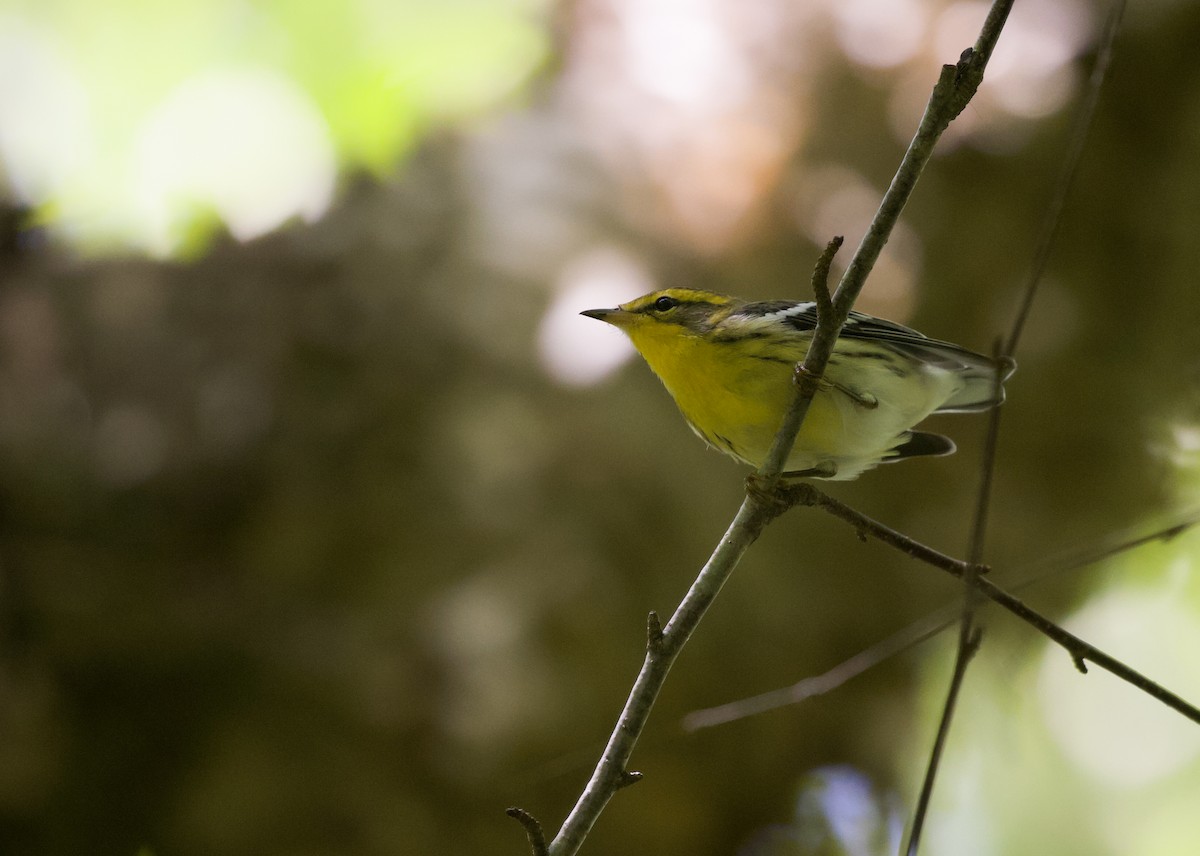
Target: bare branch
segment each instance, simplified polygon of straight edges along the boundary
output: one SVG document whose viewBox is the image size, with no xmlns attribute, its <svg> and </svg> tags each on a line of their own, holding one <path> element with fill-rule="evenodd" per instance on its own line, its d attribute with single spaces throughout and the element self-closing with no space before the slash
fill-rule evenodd
<svg viewBox="0 0 1200 856">
<path fill-rule="evenodd" d="M 766 458 L 756 474 L 762 489 L 750 493 L 769 506 L 766 494 L 778 480 L 812 401 L 819 387 L 825 368 L 849 311 L 838 314 L 829 295 L 827 279 L 833 259 L 844 240 L 838 235 L 830 241 L 816 263 L 812 277 L 812 286 L 816 300 L 818 319 L 811 344 L 804 360 L 796 369 L 797 393 L 785 416 Z"/>
<path fill-rule="evenodd" d="M 952 677 L 943 706 L 943 710 L 914 813 L 906 852 L 915 856 L 919 848 L 921 834 L 928 811 L 934 783 L 956 709 L 957 701 L 966 670 L 980 647 L 983 630 L 975 624 L 978 599 L 976 586 L 979 581 L 979 569 L 983 554 L 999 436 L 1001 409 L 997 406 L 990 411 L 984 452 L 981 459 L 981 476 L 968 550 L 969 561 L 963 577 L 964 587 L 959 621 L 960 633 Z M 993 380 L 992 399 L 1000 400 L 1002 376 L 997 370 Z M 994 358 L 1001 364 L 1000 344 L 997 340 L 994 349 Z"/>
<path fill-rule="evenodd" d="M 875 666 L 931 638 L 955 625 L 961 613 L 961 604 L 955 603 L 941 608 L 921 618 L 818 675 L 805 677 L 789 686 L 690 713 L 684 718 L 683 727 L 689 731 L 720 725 L 800 702 L 831 691 Z M 1153 542 L 1167 541 L 1200 524 L 1200 512 L 1193 511 L 1181 515 L 1172 523 L 1143 535 L 1122 535 L 1113 542 L 1072 555 L 1043 558 L 1032 567 L 1024 568 L 1026 575 L 1008 588 L 1009 593 L 1024 590 L 1049 576 L 1077 570 Z M 903 541 L 893 545 L 912 557 L 924 560 L 921 550 L 949 563 L 952 573 L 966 564 L 945 556 L 896 532 Z M 856 534 L 865 539 L 867 531 L 856 528 Z"/>
<path fill-rule="evenodd" d="M 865 533 L 893 546 L 910 555 L 962 579 L 981 594 L 1015 615 L 1064 648 L 1077 664 L 1090 661 L 1150 695 L 1193 721 L 1200 723 L 1200 710 L 1183 699 L 1090 644 L 1072 634 L 979 574 L 980 566 L 954 559 L 917 542 L 906 536 L 824 494 L 809 484 L 789 485 L 781 493 L 796 503 L 818 507 L 849 523 L 860 533 Z M 1180 529 L 1178 525 L 1156 535 L 1160 537 L 1173 535 Z M 972 578 L 972 568 L 977 571 Z"/>
<path fill-rule="evenodd" d="M 994 473 L 1000 421 L 999 407 L 993 409 L 989 423 L 985 451 L 981 462 L 982 474 L 968 552 L 970 567 L 965 575 L 959 642 L 953 676 L 944 704 L 943 713 L 922 786 L 906 851 L 912 856 L 917 852 L 937 770 L 953 718 L 957 699 L 965 671 L 978 649 L 981 635 L 975 625 L 977 566 L 981 562 Z M 1121 11 L 1120 6 L 1110 21 L 1105 48 L 1092 74 L 1090 98 L 1078 116 L 1074 135 L 1054 201 L 1050 208 L 1023 300 L 1006 347 L 998 340 L 994 351 L 997 363 L 1010 362 L 1023 325 L 1032 305 L 1058 225 L 1063 204 L 1080 157 L 1106 70 Z M 1072 653 L 1073 660 L 1081 671 L 1087 671 L 1082 654 Z M 962 73 L 977 85 L 972 67 Z M 998 397 L 1001 379 L 998 371 L 995 382 Z M 1000 11 L 994 6 L 989 14 L 989 21 Z M 985 37 L 982 33 L 977 47 L 982 47 Z"/>
<path fill-rule="evenodd" d="M 955 604 L 923 618 L 850 657 L 822 674 L 803 678 L 790 686 L 777 689 L 717 706 L 691 712 L 683 720 L 684 729 L 691 732 L 760 714 L 830 692 L 858 675 L 952 626 L 958 620 L 959 606 Z"/>
<path fill-rule="evenodd" d="M 768 485 L 776 484 L 804 419 L 842 327 L 854 303 L 909 197 L 943 130 L 972 95 L 1013 0 L 997 0 L 977 44 L 986 48 L 967 53 L 959 65 L 945 67 L 918 129 L 870 227 L 833 296 L 833 317 L 820 318 L 803 364 L 811 382 L 802 382 L 777 434 L 771 450 L 756 476 Z M 601 758 L 583 792 L 548 849 L 553 856 L 574 856 L 607 803 L 626 779 L 626 766 L 673 662 L 745 552 L 779 510 L 758 491 L 750 489 L 726 533 L 661 633 L 661 645 L 648 644 L 645 659 Z M 831 258 L 837 247 L 832 244 L 826 251 Z"/>
<path fill-rule="evenodd" d="M 1125 9 L 1125 1 L 1120 0 L 1111 11 L 1096 60 L 1089 79 L 1083 102 L 1075 119 L 1063 165 L 1047 208 L 1019 309 L 1008 338 L 1004 345 L 1004 352 L 1010 356 L 1014 355 L 1047 265 L 1052 246 L 1057 234 L 1062 212 L 1082 157 L 1082 152 L 1095 116 L 1103 81 L 1112 59 L 1116 37 Z"/>
<path fill-rule="evenodd" d="M 909 856 L 916 856 L 938 767 L 947 742 L 958 697 L 970 662 L 978 651 L 982 640 L 982 628 L 972 627 L 960 645 L 947 695 L 927 770 L 924 776 L 912 827 L 904 851 Z M 963 621 L 962 626 L 969 627 L 969 621 Z"/>
<path fill-rule="evenodd" d="M 980 579 L 977 583 L 979 590 L 988 598 L 1024 620 L 1068 651 L 1073 661 L 1082 672 L 1086 672 L 1086 661 L 1091 662 L 1139 689 L 1194 722 L 1200 724 L 1200 709 L 1106 653 L 1069 632 L 1025 605 L 1022 601 L 998 588 L 988 580 Z"/>
</svg>

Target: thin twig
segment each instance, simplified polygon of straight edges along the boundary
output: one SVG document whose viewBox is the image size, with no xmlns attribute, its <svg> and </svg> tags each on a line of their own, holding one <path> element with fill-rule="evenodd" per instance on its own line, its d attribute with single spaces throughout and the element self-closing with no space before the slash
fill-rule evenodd
<svg viewBox="0 0 1200 856">
<path fill-rule="evenodd" d="M 930 755 L 905 852 L 910 856 L 916 856 L 939 765 L 948 737 L 965 672 L 980 647 L 981 631 L 975 625 L 977 568 L 982 559 L 1000 425 L 1000 408 L 992 409 L 984 454 L 981 463 L 982 474 L 968 550 L 969 566 L 965 575 L 959 640 L 952 680 L 947 692 L 938 731 Z M 1074 134 L 1054 200 L 1047 213 L 1041 244 L 1037 251 L 1021 307 L 1010 334 L 1007 347 L 997 340 L 994 356 L 999 366 L 1011 361 L 1023 325 L 1030 311 L 1057 229 L 1063 204 L 1078 164 L 1107 67 L 1120 16 L 1119 10 L 1112 16 L 1106 35 L 1108 42 L 1093 71 L 1090 97 L 1078 115 Z M 1002 379 L 998 369 L 995 380 L 995 399 L 999 398 Z M 1075 654 L 1075 662 L 1081 671 L 1086 671 L 1083 661 Z"/>
<path fill-rule="evenodd" d="M 968 561 L 971 566 L 979 566 L 982 562 L 991 501 L 1002 411 L 997 405 L 990 410 L 984 448 L 980 463 L 981 474 L 974 517 L 968 543 Z M 998 369 L 993 379 L 992 397 L 994 401 L 999 400 L 1002 394 L 1002 374 Z M 1001 343 L 997 340 L 993 356 L 997 366 L 1003 366 L 1005 355 L 1000 352 Z"/>
<path fill-rule="evenodd" d="M 976 572 L 971 583 L 971 569 L 983 570 L 982 566 L 952 558 L 918 542 L 855 510 L 818 490 L 810 484 L 788 485 L 781 494 L 796 505 L 810 505 L 820 508 L 849 523 L 860 534 L 868 535 L 963 580 L 984 596 L 1015 615 L 1064 648 L 1081 670 L 1088 660 L 1129 683 L 1193 721 L 1200 723 L 1200 710 L 1175 694 L 1066 630 Z M 1168 533 L 1179 531 L 1176 525 Z"/>
<path fill-rule="evenodd" d="M 1073 126 L 1062 168 L 1060 172 L 1040 230 L 1038 242 L 1018 312 L 1003 350 L 1010 356 L 1014 355 L 1047 265 L 1051 249 L 1057 234 L 1062 212 L 1082 158 L 1083 149 L 1093 123 L 1103 83 L 1113 56 L 1116 37 L 1126 6 L 1125 0 L 1120 0 L 1114 6 L 1109 16 L 1099 51 L 1089 78 L 1083 102 Z"/>
<path fill-rule="evenodd" d="M 828 285 L 828 277 L 833 259 L 844 243 L 844 236 L 835 236 L 828 244 L 818 260 L 811 278 L 811 287 L 816 302 L 818 318 L 825 317 L 834 318 L 834 309 Z"/>
<path fill-rule="evenodd" d="M 957 620 L 959 608 L 956 603 L 953 608 L 947 608 L 924 618 L 883 639 L 819 675 L 806 677 L 791 685 L 710 708 L 693 711 L 685 716 L 682 724 L 684 729 L 690 732 L 716 726 L 770 711 L 830 692 L 856 676 L 948 628 Z"/>
<path fill-rule="evenodd" d="M 1024 574 L 1017 582 L 1009 586 L 1010 592 L 1023 590 L 1049 577 L 1087 567 L 1149 543 L 1170 541 L 1200 524 L 1200 510 L 1193 509 L 1178 515 L 1172 523 L 1142 535 L 1123 535 L 1107 543 L 1072 554 L 1047 557 L 1017 571 Z"/>
<path fill-rule="evenodd" d="M 1200 725 L 1200 709 L 1118 660 L 1078 637 L 1033 610 L 1018 599 L 997 587 L 989 581 L 981 579 L 978 583 L 980 591 L 988 598 L 1022 619 L 1067 650 L 1079 671 L 1087 673 L 1086 663 L 1091 662 L 1144 692 L 1194 722 Z"/>
<path fill-rule="evenodd" d="M 959 645 L 952 677 L 925 775 L 923 779 L 911 830 L 903 852 L 911 856 L 916 856 L 937 772 L 948 738 L 959 694 L 970 662 L 978 651 L 982 638 L 982 628 L 974 627 L 971 621 L 963 620 L 961 626 L 967 629 L 968 634 Z"/>
<path fill-rule="evenodd" d="M 548 856 L 549 852 L 541 825 L 530 813 L 518 807 L 511 807 L 506 810 L 506 814 L 516 820 L 524 827 L 530 844 L 532 856 Z"/>
<path fill-rule="evenodd" d="M 809 698 L 830 692 L 873 667 L 930 639 L 958 623 L 962 604 L 954 603 L 938 609 L 855 654 L 819 675 L 807 676 L 790 685 L 716 706 L 691 712 L 682 720 L 685 730 L 694 731 L 731 722 L 804 701 Z M 1143 535 L 1122 537 L 1114 543 L 1069 556 L 1057 556 L 1039 561 L 1032 567 L 1022 569 L 1027 574 L 1007 589 L 1010 594 L 1026 589 L 1047 577 L 1080 569 L 1153 542 L 1170 540 L 1200 523 L 1200 512 L 1190 512 L 1180 516 L 1174 523 Z M 953 564 L 951 572 L 965 564 L 918 544 L 922 548 Z M 907 554 L 919 559 L 924 558 L 907 547 L 900 547 Z M 901 535 L 909 545 L 918 543 Z M 866 535 L 866 530 L 859 529 L 859 534 Z"/>
<path fill-rule="evenodd" d="M 659 633 L 654 632 L 657 619 L 650 622 L 645 660 L 601 757 L 579 799 L 550 846 L 549 853 L 555 856 L 567 856 L 576 853 L 605 806 L 614 794 L 630 781 L 626 766 L 672 664 L 703 615 L 742 556 L 757 537 L 768 518 L 762 506 L 748 495 L 723 538 L 665 628 Z"/>
<path fill-rule="evenodd" d="M 766 490 L 776 484 L 818 388 L 827 364 L 849 311 L 841 312 L 835 309 L 829 297 L 827 278 L 834 256 L 843 243 L 842 236 L 835 236 L 827 245 L 815 266 L 812 279 L 818 319 L 810 346 L 803 361 L 797 369 L 797 392 L 782 422 L 764 462 L 755 475 L 765 490 L 750 494 L 766 505 Z M 863 251 L 861 245 L 855 259 Z M 888 228 L 889 233 L 894 221 Z"/>
<path fill-rule="evenodd" d="M 964 583 L 959 622 L 959 637 L 952 677 L 944 702 L 938 729 L 930 755 L 916 806 L 905 852 L 914 856 L 919 848 L 920 838 L 928 812 L 934 784 L 956 710 L 957 702 L 966 671 L 981 645 L 983 631 L 975 624 L 979 595 L 976 587 L 979 576 L 979 567 L 983 557 L 999 434 L 1001 410 L 997 405 L 990 412 L 984 452 L 981 459 L 981 478 L 968 546 L 968 563 L 963 576 Z M 992 400 L 1000 400 L 1002 379 L 1001 371 L 997 369 L 993 382 Z M 994 355 L 997 366 L 1002 365 L 999 340 Z"/>
<path fill-rule="evenodd" d="M 605 806 L 617 790 L 630 784 L 632 775 L 626 766 L 672 664 L 741 558 L 763 529 L 781 510 L 760 491 L 749 491 L 729 528 L 665 627 L 661 626 L 657 613 L 651 613 L 647 625 L 647 642 L 645 659 L 599 762 L 580 797 L 548 850 L 554 856 L 569 856 L 576 853 Z M 835 238 L 817 263 L 814 278 L 819 279 L 828 272 L 834 254 L 842 241 Z M 797 420 L 782 454 L 785 459 L 800 425 Z M 810 356 L 820 336 L 822 325 L 819 321 Z M 797 402 L 805 399 L 805 390 L 797 392 Z M 775 442 L 778 447 L 786 430 L 782 429 Z M 835 337 L 828 339 L 827 348 L 832 349 Z M 801 421 L 807 406 L 798 410 Z M 815 384 L 807 399 L 815 394 Z"/>
<path fill-rule="evenodd" d="M 827 244 L 815 265 L 811 279 L 811 286 L 815 299 L 818 322 L 811 345 L 803 363 L 798 365 L 796 374 L 798 391 L 758 475 L 768 483 L 778 475 L 790 453 L 800 426 L 806 416 L 808 408 L 820 386 L 820 380 L 846 317 L 839 319 L 833 305 L 828 284 L 828 278 L 834 257 L 844 243 L 844 236 L 835 236 Z"/>
</svg>

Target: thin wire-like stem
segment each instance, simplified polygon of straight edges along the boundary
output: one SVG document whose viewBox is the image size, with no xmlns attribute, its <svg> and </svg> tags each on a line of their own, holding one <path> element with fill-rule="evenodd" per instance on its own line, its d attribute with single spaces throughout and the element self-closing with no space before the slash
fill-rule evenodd
<svg viewBox="0 0 1200 856">
<path fill-rule="evenodd" d="M 1084 99 L 1071 132 L 1065 157 L 1039 233 L 1039 238 L 1027 279 L 1019 309 L 1003 349 L 1007 355 L 1015 355 L 1020 338 L 1048 263 L 1050 252 L 1057 234 L 1062 212 L 1082 159 L 1083 149 L 1093 123 L 1103 82 L 1112 60 L 1116 38 L 1125 10 L 1126 0 L 1120 0 L 1114 6 L 1109 16 L 1101 43 L 1086 89 Z"/>
<path fill-rule="evenodd" d="M 969 663 L 978 651 L 982 638 L 982 629 L 975 626 L 972 620 L 963 619 L 960 625 L 966 633 L 959 645 L 951 678 L 934 742 L 927 765 L 907 842 L 903 850 L 909 856 L 914 856 L 918 851 L 921 836 L 927 815 L 937 771 L 946 746 L 958 699 Z"/>
<path fill-rule="evenodd" d="M 564 856 L 576 853 L 607 803 L 619 789 L 629 783 L 628 761 L 674 661 L 741 557 L 757 537 L 768 518 L 761 505 L 751 496 L 747 496 L 723 538 L 665 627 L 657 633 L 648 633 L 645 659 L 599 761 L 581 795 L 548 849 L 550 856 Z M 657 617 L 649 623 L 657 624 Z"/>
<path fill-rule="evenodd" d="M 1000 409 L 993 409 L 989 423 L 985 450 L 981 463 L 981 477 L 968 551 L 970 566 L 965 576 L 959 639 L 952 679 L 948 689 L 935 742 L 931 750 L 905 852 L 909 856 L 916 856 L 940 761 L 943 754 L 966 670 L 979 649 L 982 633 L 975 623 L 977 568 L 982 559 L 1000 425 Z M 1107 71 L 1121 15 L 1120 4 L 1110 19 L 1105 42 L 1090 79 L 1089 95 L 1079 113 L 1055 194 L 1050 204 L 1021 305 L 1006 343 L 996 342 L 996 360 L 1011 360 L 1040 283 L 1061 218 L 1061 212 L 1080 160 L 1102 84 Z M 1002 383 L 998 372 L 996 380 L 997 394 Z M 1076 658 L 1077 665 L 1083 670 L 1083 661 Z"/>
<path fill-rule="evenodd" d="M 950 731 L 967 668 L 979 649 L 982 641 L 982 629 L 975 623 L 979 596 L 976 587 L 979 577 L 979 566 L 983 558 L 999 434 L 1001 409 L 995 406 L 990 412 L 984 452 L 981 461 L 981 478 L 968 546 L 968 564 L 963 575 L 963 593 L 959 624 L 959 637 L 952 677 L 944 702 L 938 728 L 914 812 L 905 853 L 913 856 L 917 853 L 937 774 Z M 993 400 L 1000 400 L 1002 379 L 998 369 L 994 377 Z M 998 365 L 1002 365 L 997 342 L 995 355 Z"/>
<path fill-rule="evenodd" d="M 858 675 L 950 627 L 957 620 L 959 605 L 955 604 L 903 628 L 820 674 L 803 678 L 792 685 L 705 709 L 693 711 L 685 716 L 682 723 L 684 729 L 689 732 L 724 724 L 801 702 L 807 699 L 830 692 Z"/>
</svg>

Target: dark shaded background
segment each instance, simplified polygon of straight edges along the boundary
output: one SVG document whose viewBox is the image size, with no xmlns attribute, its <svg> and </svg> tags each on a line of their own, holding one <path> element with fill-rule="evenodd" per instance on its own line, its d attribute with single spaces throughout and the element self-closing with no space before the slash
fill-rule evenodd
<svg viewBox="0 0 1200 856">
<path fill-rule="evenodd" d="M 556 58 L 504 113 L 431 135 L 389 183 L 351 178 L 329 216 L 244 245 L 221 236 L 195 261 L 86 260 L 34 232 L 8 233 L 0 268 L 0 852 L 18 854 L 268 854 L 525 853 L 523 835 L 502 809 L 519 803 L 555 829 L 584 782 L 640 662 L 645 612 L 672 609 L 739 503 L 743 471 L 695 442 L 654 378 L 639 364 L 586 389 L 556 384 L 538 362 L 538 329 L 563 265 L 588 246 L 614 244 L 641 261 L 656 280 L 758 297 L 803 295 L 816 249 L 794 218 L 792 201 L 817 163 L 845 163 L 881 187 L 903 150 L 887 125 L 888 74 L 858 72 L 830 53 L 802 83 L 808 123 L 751 213 L 720 241 L 668 228 L 649 170 L 620 172 L 589 146 L 577 75 L 592 6 L 567 4 L 556 18 Z M 1200 218 L 1200 6 L 1163 3 L 1131 13 L 1006 406 L 989 557 L 999 570 L 1169 516 L 1186 501 L 1171 455 L 1171 426 L 1198 417 Z M 797 792 L 819 766 L 844 765 L 869 777 L 882 793 L 915 791 L 913 766 L 935 729 L 921 681 L 945 674 L 945 649 L 917 648 L 816 701 L 689 737 L 678 726 L 683 714 L 817 673 L 955 596 L 949 582 L 813 513 L 796 512 L 774 524 L 744 562 L 672 674 L 634 763 L 647 779 L 612 802 L 585 853 L 813 853 L 788 832 Z M 933 163 L 904 222 L 919 239 L 919 287 L 901 321 L 983 350 L 1010 322 L 1065 142 L 1068 114 L 1018 126 L 1000 154 L 959 141 Z M 958 456 L 883 468 L 834 492 L 868 513 L 951 553 L 964 547 L 984 423 L 961 416 L 936 423 L 960 442 Z M 1004 676 L 1039 648 L 1031 632 L 995 615 L 986 644 Z M 1099 852 L 1087 807 L 1063 795 L 1063 840 L 1043 852 Z M 1093 578 L 1085 573 L 1035 588 L 1030 601 L 1053 613 L 1085 597 Z M 796 37 L 810 47 L 826 32 L 811 20 Z M 795 65 L 770 78 L 778 86 L 813 71 Z M 869 285 L 860 309 L 888 311 Z M 962 722 L 963 745 L 990 739 Z"/>
</svg>

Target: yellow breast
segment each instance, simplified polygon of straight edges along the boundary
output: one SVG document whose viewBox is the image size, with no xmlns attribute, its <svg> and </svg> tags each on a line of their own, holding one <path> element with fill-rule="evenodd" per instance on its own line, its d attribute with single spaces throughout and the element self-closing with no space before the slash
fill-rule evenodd
<svg viewBox="0 0 1200 856">
<path fill-rule="evenodd" d="M 664 325 L 648 325 L 629 331 L 634 344 L 666 387 L 689 422 L 710 444 L 756 467 L 763 462 L 794 394 L 793 363 L 754 355 L 740 347 L 709 341 L 675 327 Z M 790 470 L 811 467 L 808 459 L 831 450 L 842 432 L 842 415 L 827 394 L 819 394 L 814 401 L 788 463 Z"/>
</svg>

